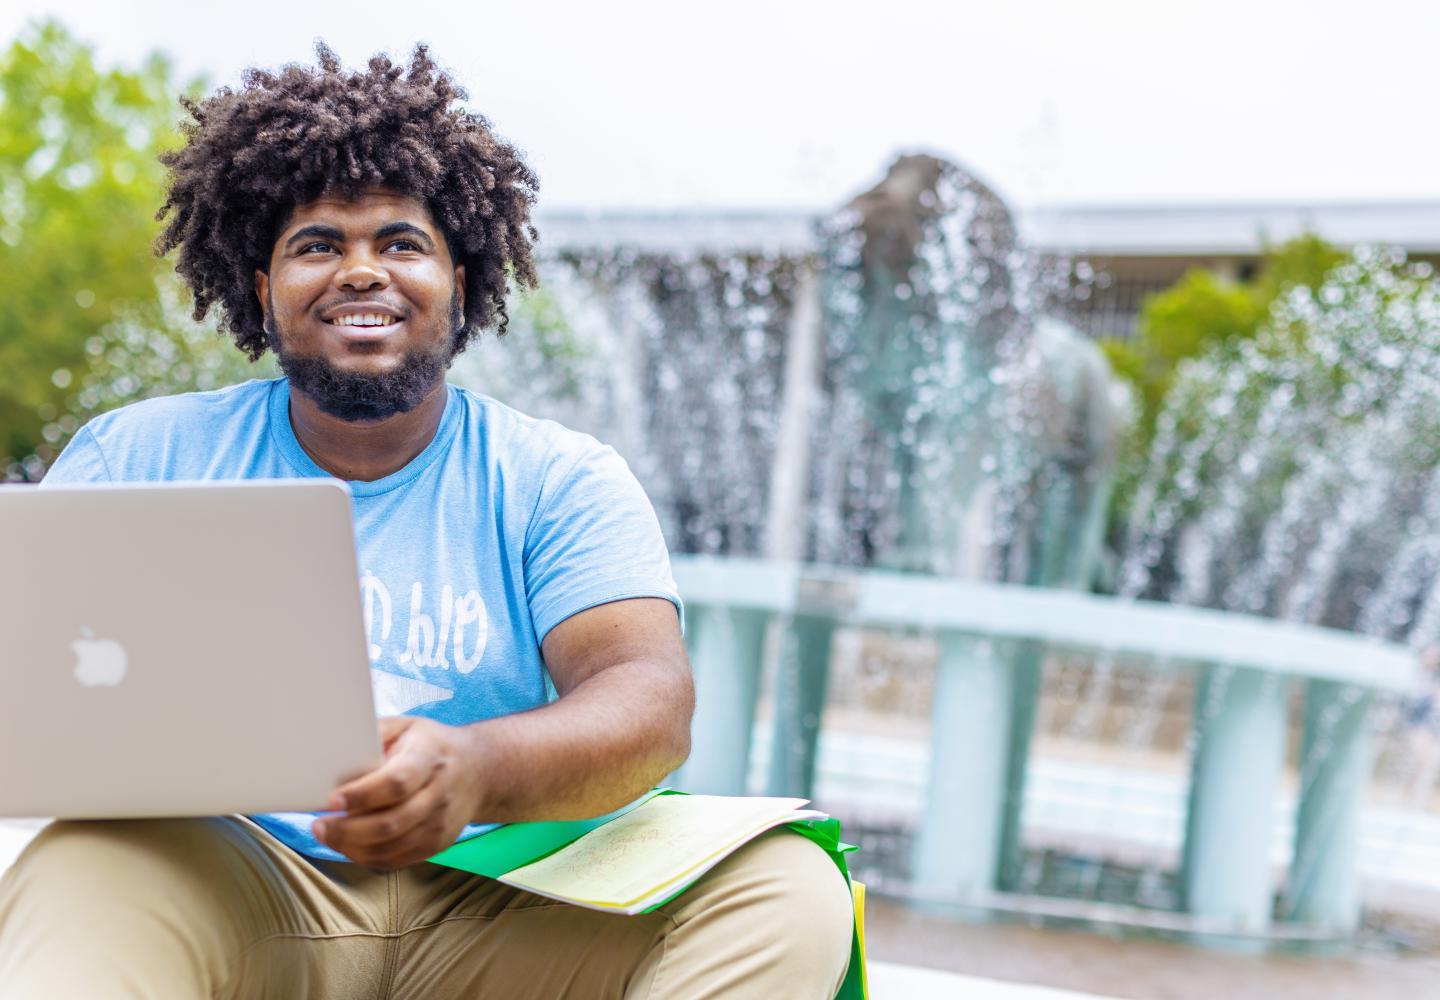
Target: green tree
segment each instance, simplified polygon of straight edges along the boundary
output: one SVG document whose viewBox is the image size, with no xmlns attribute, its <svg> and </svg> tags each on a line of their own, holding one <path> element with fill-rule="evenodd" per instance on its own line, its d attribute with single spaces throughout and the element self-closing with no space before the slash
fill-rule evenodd
<svg viewBox="0 0 1440 1000">
<path fill-rule="evenodd" d="M 1122 444 L 1111 515 L 1111 537 L 1116 543 L 1129 516 L 1141 473 L 1151 462 L 1157 417 L 1171 401 L 1178 373 L 1189 360 L 1237 351 L 1254 339 L 1269 319 L 1277 299 L 1296 287 L 1317 291 L 1331 271 L 1349 258 L 1344 252 L 1315 235 L 1307 234 L 1266 250 L 1254 278 L 1237 282 L 1200 267 L 1187 272 L 1175 285 L 1148 298 L 1142 308 L 1135 338 L 1105 338 L 1100 343 L 1115 372 L 1133 386 L 1138 413 L 1127 440 Z"/>
<path fill-rule="evenodd" d="M 1242 282 L 1226 279 L 1207 269 L 1191 269 L 1172 287 L 1149 297 L 1143 305 L 1135 338 L 1106 338 L 1100 342 L 1115 371 L 1134 385 L 1139 405 L 1138 446 L 1146 450 L 1153 435 L 1154 423 L 1182 361 L 1208 353 L 1217 346 L 1252 339 L 1268 316 L 1273 302 L 1283 292 L 1298 285 L 1317 290 L 1328 273 L 1347 258 L 1343 252 L 1317 236 L 1308 234 L 1266 250 L 1255 278 Z"/>
<path fill-rule="evenodd" d="M 1252 339 L 1218 345 L 1181 365 L 1161 413 L 1125 540 L 1126 593 L 1275 616 L 1425 643 L 1425 597 L 1436 585 L 1433 555 L 1440 538 L 1440 511 L 1434 487 L 1440 463 L 1440 285 L 1430 264 L 1408 262 L 1402 252 L 1367 248 L 1333 268 L 1317 290 L 1299 281 L 1277 299 Z"/>
<path fill-rule="evenodd" d="M 172 68 L 163 56 L 153 55 L 137 70 L 98 68 L 92 49 L 53 20 L 27 26 L 0 58 L 0 302 L 0 478 L 37 478 L 71 433 L 92 413 L 142 396 L 218 385 L 252 373 L 239 354 L 212 331 L 200 330 L 186 318 L 188 310 L 168 262 L 155 259 L 151 248 L 159 228 L 153 215 L 163 200 L 164 172 L 155 157 L 177 139 L 178 93 Z"/>
</svg>

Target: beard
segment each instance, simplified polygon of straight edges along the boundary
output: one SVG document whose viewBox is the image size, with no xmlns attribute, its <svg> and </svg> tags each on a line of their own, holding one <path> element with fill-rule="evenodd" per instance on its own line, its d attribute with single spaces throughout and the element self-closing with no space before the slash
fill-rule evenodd
<svg viewBox="0 0 1440 1000">
<path fill-rule="evenodd" d="M 420 404 L 444 375 L 449 366 L 448 357 L 416 352 L 406 353 L 399 367 L 379 375 L 338 370 L 322 357 L 291 355 L 281 350 L 272 342 L 279 366 L 292 385 L 313 402 L 323 412 L 348 422 L 372 422 L 410 411 Z"/>
<path fill-rule="evenodd" d="M 267 344 L 276 357 L 279 366 L 292 385 L 313 402 L 322 412 L 348 422 L 359 423 L 380 421 L 399 413 L 406 413 L 417 407 L 443 378 L 457 352 L 454 338 L 436 353 L 412 351 L 405 354 L 399 366 L 388 372 L 373 374 L 344 371 L 318 355 L 296 355 L 285 350 L 277 327 L 268 323 L 265 331 Z M 459 316 L 458 294 L 452 298 L 452 320 Z"/>
</svg>

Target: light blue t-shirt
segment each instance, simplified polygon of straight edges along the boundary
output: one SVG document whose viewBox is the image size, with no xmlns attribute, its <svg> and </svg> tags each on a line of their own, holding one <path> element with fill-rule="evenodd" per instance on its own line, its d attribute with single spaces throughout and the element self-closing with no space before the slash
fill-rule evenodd
<svg viewBox="0 0 1440 1000">
<path fill-rule="evenodd" d="M 556 624 L 589 607 L 628 597 L 660 597 L 680 605 L 665 545 L 652 507 L 624 460 L 592 437 L 526 416 L 482 395 L 449 385 L 446 407 L 434 438 L 421 454 L 395 473 L 373 482 L 350 481 L 376 712 L 382 715 L 411 714 L 457 726 L 541 706 L 550 696 L 539 644 Z M 329 476 L 300 448 L 289 419 L 289 381 L 275 378 L 217 390 L 141 401 L 95 418 L 80 430 L 47 474 L 44 483 L 264 479 Z M 311 835 L 312 814 L 256 815 L 255 820 L 295 850 L 315 857 L 341 859 Z M 467 826 L 461 840 L 493 828 L 494 823 Z M 236 524 L 236 531 L 265 531 L 264 523 Z"/>
</svg>

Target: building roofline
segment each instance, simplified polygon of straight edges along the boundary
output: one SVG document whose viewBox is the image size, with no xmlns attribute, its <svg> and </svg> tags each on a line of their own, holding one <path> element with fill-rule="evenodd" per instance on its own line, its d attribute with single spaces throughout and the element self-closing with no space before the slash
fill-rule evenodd
<svg viewBox="0 0 1440 1000">
<path fill-rule="evenodd" d="M 1110 256 L 1245 256 L 1259 253 L 1267 243 L 1280 242 L 1311 231 L 1335 243 L 1350 246 L 1368 243 L 1397 245 L 1412 253 L 1440 253 L 1440 201 L 1402 200 L 1384 202 L 1273 202 L 1059 205 L 1040 206 L 1018 214 L 1028 244 L 1038 250 Z"/>
<path fill-rule="evenodd" d="M 1015 216 L 1026 245 L 1040 252 L 1122 257 L 1254 256 L 1266 246 L 1310 231 L 1342 246 L 1376 243 L 1398 246 L 1413 254 L 1440 254 L 1440 202 L 1415 199 L 1390 201 L 1284 202 L 1065 203 L 1041 205 L 1019 210 Z M 585 211 L 568 209 L 536 213 L 543 246 L 546 250 L 606 246 L 658 252 L 703 251 L 805 253 L 815 249 L 815 226 L 824 213 L 775 209 L 696 210 L 667 211 L 650 209 Z"/>
</svg>

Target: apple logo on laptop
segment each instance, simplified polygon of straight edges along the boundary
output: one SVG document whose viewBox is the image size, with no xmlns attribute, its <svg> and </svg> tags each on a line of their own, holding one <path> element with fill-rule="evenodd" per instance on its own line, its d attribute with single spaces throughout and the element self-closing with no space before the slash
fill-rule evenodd
<svg viewBox="0 0 1440 1000">
<path fill-rule="evenodd" d="M 82 638 L 74 640 L 71 644 L 76 656 L 74 675 L 77 681 L 85 687 L 108 686 L 112 687 L 121 683 L 127 670 L 128 657 L 122 645 L 116 639 L 95 639 L 89 626 L 81 626 Z"/>
</svg>

